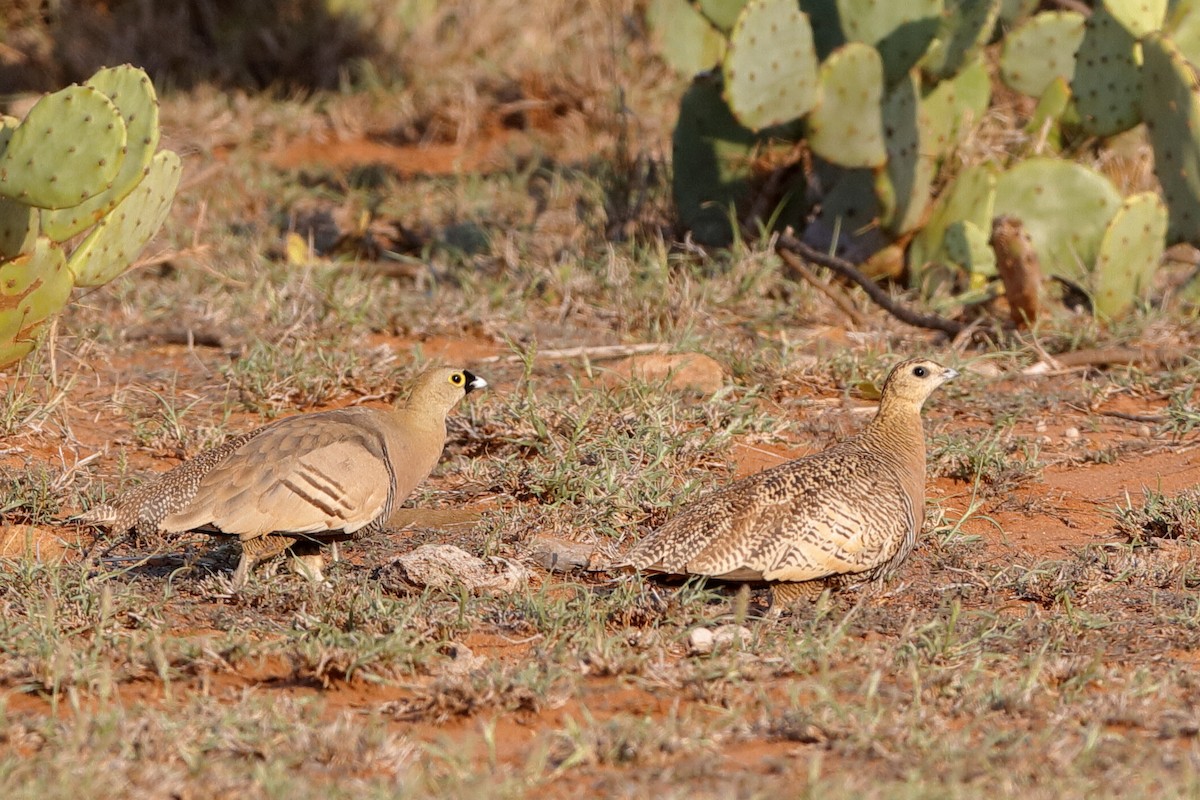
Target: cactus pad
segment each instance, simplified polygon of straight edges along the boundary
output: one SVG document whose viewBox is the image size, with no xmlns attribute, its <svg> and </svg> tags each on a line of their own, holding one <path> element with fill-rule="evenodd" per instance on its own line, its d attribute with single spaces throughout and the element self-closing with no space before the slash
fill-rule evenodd
<svg viewBox="0 0 1200 800">
<path fill-rule="evenodd" d="M 809 144 L 817 154 L 833 163 L 846 167 L 870 167 L 884 165 L 887 155 L 883 138 L 881 104 L 883 93 L 882 63 L 878 52 L 872 46 L 851 42 L 833 52 L 820 66 L 821 100 L 807 118 Z"/>
<path fill-rule="evenodd" d="M 1136 37 L 1101 4 L 1086 21 L 1084 35 L 1076 55 L 1077 64 L 1071 86 L 1082 129 L 1091 135 L 1110 136 L 1133 127 L 1141 121 L 1139 103 L 1142 87 Z"/>
<path fill-rule="evenodd" d="M 47 210 L 42 213 L 41 224 L 44 234 L 61 242 L 87 229 L 115 207 L 143 179 L 159 142 L 158 105 L 153 85 L 143 70 L 126 65 L 120 67 L 101 69 L 84 84 L 100 91 L 113 102 L 125 122 L 127 134 L 127 143 L 120 169 L 108 189 L 87 199 L 78 205 L 58 210 Z"/>
<path fill-rule="evenodd" d="M 728 53 L 723 63 L 725 97 L 729 107 L 742 125 L 757 130 L 795 120 L 811 110 L 818 100 L 817 58 L 808 19 L 798 8 L 795 0 L 750 0 L 730 34 Z"/>
<path fill-rule="evenodd" d="M 1082 283 L 1095 260 L 1104 231 L 1121 204 L 1121 196 L 1108 178 L 1078 163 L 1050 158 L 1032 158 L 1015 166 L 997 180 L 995 210 L 996 215 L 1010 215 L 1019 219 L 1033 242 L 1045 273 Z"/>
<path fill-rule="evenodd" d="M 700 12 L 719 30 L 727 32 L 733 27 L 740 13 L 747 3 L 747 0 L 699 0 L 698 5 Z"/>
<path fill-rule="evenodd" d="M 1167 209 L 1155 193 L 1145 192 L 1127 198 L 1110 223 L 1102 238 L 1093 273 L 1093 308 L 1100 317 L 1115 318 L 1126 312 L 1138 298 L 1145 297 L 1152 285 L 1154 274 L 1164 253 L 1167 224 Z"/>
<path fill-rule="evenodd" d="M 1181 0 L 1172 4 L 1165 25 L 1165 32 L 1176 45 L 1185 58 L 1193 64 L 1200 63 L 1200 0 Z"/>
<path fill-rule="evenodd" d="M 1155 87 L 1155 91 L 1144 92 L 1141 101 L 1142 116 L 1145 120 L 1154 154 L 1155 170 L 1161 184 L 1169 213 L 1168 243 L 1200 241 L 1200 102 L 1196 93 L 1200 90 L 1193 69 L 1170 40 L 1152 33 L 1143 40 L 1143 77 L 1146 85 Z"/>
<path fill-rule="evenodd" d="M 843 31 L 849 41 L 861 42 L 875 47 L 882 58 L 885 84 L 891 86 L 904 77 L 926 52 L 938 31 L 943 10 L 943 0 L 906 0 L 900 3 L 893 0 L 837 0 L 838 13 Z"/>
<path fill-rule="evenodd" d="M 936 80 L 947 79 L 959 73 L 962 69 L 975 60 L 994 29 L 1000 8 L 999 0 L 949 0 L 935 40 L 920 63 L 923 71 Z"/>
<path fill-rule="evenodd" d="M 882 111 L 888 160 L 885 169 L 879 173 L 876 189 L 882 201 L 884 226 L 894 235 L 899 235 L 915 228 L 920 222 L 930 198 L 930 189 L 935 169 L 935 153 L 922 142 L 922 135 L 929 131 L 930 124 L 921 118 L 925 113 L 919 98 L 919 80 L 914 72 L 898 84 L 885 98 Z"/>
<path fill-rule="evenodd" d="M 720 62 L 725 51 L 725 40 L 718 30 L 686 0 L 652 0 L 646 12 L 647 23 L 658 46 L 658 50 L 665 62 L 681 75 L 690 76 L 713 67 Z"/>
<path fill-rule="evenodd" d="M 1123 27 L 1136 38 L 1140 38 L 1163 27 L 1168 7 L 1168 0 L 1103 0 L 1102 4 L 1097 2 L 1095 11 L 1099 11 L 1101 7 Z"/>
<path fill-rule="evenodd" d="M 0 161 L 0 194 L 30 205 L 46 208 L 61 208 L 78 204 L 107 188 L 119 170 L 126 141 L 125 123 L 113 103 L 99 91 L 90 87 L 74 85 L 44 97 L 31 109 L 27 118 L 17 127 Z"/>
<path fill-rule="evenodd" d="M 64 307 L 69 299 L 73 283 L 71 273 L 66 267 L 63 253 L 55 244 L 44 238 L 38 238 L 30 252 L 0 264 L 0 368 L 13 363 L 31 351 L 36 343 L 36 336 L 41 327 Z"/>
<path fill-rule="evenodd" d="M 30 251 L 38 232 L 38 209 L 4 197 L 0 197 L 0 260 L 5 260 Z M 0 115 L 0 155 L 2 155 L 19 122 L 16 118 Z"/>
<path fill-rule="evenodd" d="M 110 281 L 125 271 L 162 225 L 171 206 L 181 173 L 179 157 L 173 151 L 165 150 L 156 154 L 145 177 L 129 195 L 108 215 L 97 226 L 72 253 L 68 266 L 75 277 L 75 283 L 80 286 L 96 286 Z"/>
<path fill-rule="evenodd" d="M 755 133 L 737 122 L 722 98 L 718 80 L 709 76 L 697 76 L 681 100 L 678 120 L 673 133 L 673 194 L 680 219 L 700 244 L 722 246 L 733 240 L 730 222 L 731 207 L 735 209 L 746 197 L 750 187 L 751 161 L 759 139 Z"/>
<path fill-rule="evenodd" d="M 951 80 L 940 81 L 922 100 L 923 113 L 922 122 L 928 127 L 922 136 L 922 145 L 938 160 L 952 152 L 961 140 L 978 126 L 987 110 L 990 99 L 991 85 L 986 66 L 982 59 L 976 59 Z"/>
<path fill-rule="evenodd" d="M 945 232 L 943 252 L 946 262 L 957 267 L 970 275 L 972 284 L 981 283 L 980 278 L 989 278 L 997 275 L 996 258 L 989 241 L 989 234 L 972 222 L 965 220 L 956 220 L 948 226 Z M 971 288 L 979 288 L 976 284 Z"/>
<path fill-rule="evenodd" d="M 890 238 L 885 235 L 879 223 L 880 205 L 875 192 L 875 176 L 870 169 L 843 170 L 840 178 L 822 200 L 820 213 L 805 230 L 803 238 L 808 245 L 826 252 L 830 252 L 856 264 L 863 263 L 890 243 Z"/>
<path fill-rule="evenodd" d="M 947 260 L 943 251 L 946 231 L 953 223 L 960 220 L 969 221 L 982 230 L 986 230 L 992 217 L 997 177 L 987 165 L 976 165 L 963 170 L 954 182 L 947 187 L 934 203 L 927 222 L 913 238 L 909 251 L 909 271 L 914 284 L 918 283 L 926 265 L 934 263 L 943 263 Z"/>
<path fill-rule="evenodd" d="M 1061 77 L 1070 80 L 1075 72 L 1075 54 L 1084 36 L 1085 19 L 1082 14 L 1072 11 L 1038 13 L 1006 36 L 1000 61 L 1001 77 L 1008 86 L 1017 91 L 1038 98 L 1054 78 Z"/>
</svg>

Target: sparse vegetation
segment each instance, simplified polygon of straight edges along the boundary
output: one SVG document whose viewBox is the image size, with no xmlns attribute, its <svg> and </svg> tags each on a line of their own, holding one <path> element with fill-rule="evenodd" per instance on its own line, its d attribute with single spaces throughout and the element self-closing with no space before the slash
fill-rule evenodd
<svg viewBox="0 0 1200 800">
<path fill-rule="evenodd" d="M 184 173 L 172 212 L 141 265 L 101 288 L 77 295 L 29 358 L 0 375 L 0 787 L 15 800 L 88 796 L 493 797 L 970 796 L 1023 797 L 1190 796 L 1200 793 L 1194 662 L 1200 649 L 1195 387 L 1200 324 L 1189 308 L 1187 252 L 1159 268 L 1150 297 L 1112 324 L 1065 310 L 996 345 L 934 337 L 871 308 L 854 288 L 789 272 L 769 245 L 737 238 L 728 250 L 704 251 L 677 233 L 670 193 L 669 134 L 685 83 L 657 59 L 638 5 L 563 1 L 537 14 L 505 2 L 319 4 L 432 15 L 392 40 L 393 16 L 343 76 L 318 58 L 278 80 L 232 60 L 254 40 L 247 30 L 225 43 L 224 63 L 190 62 L 160 86 L 163 145 L 183 155 Z M 411 525 L 349 545 L 322 586 L 269 567 L 239 593 L 229 591 L 237 545 L 199 536 L 111 541 L 66 519 L 231 435 L 295 411 L 392 401 L 399 386 L 436 360 L 461 362 L 488 379 L 491 389 L 451 417 L 446 457 L 404 510 Z M 759 599 L 718 583 L 644 581 L 598 571 L 687 500 L 746 473 L 825 447 L 866 424 L 875 385 L 901 356 L 937 356 L 964 372 L 925 408 L 930 474 L 926 528 L 911 559 L 888 584 L 823 596 L 805 613 L 759 620 Z M 492 568 L 521 567 L 515 590 L 419 587 L 397 581 L 394 559 L 425 543 L 453 543 Z M 958 152 L 958 169 L 1037 144 L 1011 97 Z M 104 31 L 143 8 L 147 16 L 123 47 L 162 37 L 164 5 L 86 4 Z M 57 19 L 17 6 L 1 14 L 3 46 L 24 48 Z M 1126 193 L 1146 187 L 1135 144 L 1130 162 L 1095 164 Z M 291 64 L 315 32 L 289 27 L 277 51 Z M 201 35 L 197 11 L 223 4 L 182 3 L 183 42 Z M 549 545 L 583 553 L 548 572 L 533 554 Z M 357 42 L 358 27 L 330 32 L 330 52 Z M 943 291 L 931 301 L 954 314 L 964 305 Z M 1052 360 L 1116 350 L 1117 360 Z M 695 647 L 697 629 L 713 631 L 712 648 Z M 304 92 L 251 93 L 262 83 Z M 712 359 L 685 369 L 679 354 Z"/>
</svg>

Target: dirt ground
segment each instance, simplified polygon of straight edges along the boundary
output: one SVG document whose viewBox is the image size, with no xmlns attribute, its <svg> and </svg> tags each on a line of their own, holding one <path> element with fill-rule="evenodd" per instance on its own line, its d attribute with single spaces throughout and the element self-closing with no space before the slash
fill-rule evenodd
<svg viewBox="0 0 1200 800">
<path fill-rule="evenodd" d="M 465 32 L 450 55 L 418 51 L 405 88 L 277 98 L 210 87 L 163 95 L 163 144 L 183 154 L 185 174 L 167 226 L 134 271 L 76 297 L 32 357 L 0 375 L 0 779 L 6 798 L 150 797 L 1076 797 L 1200 795 L 1200 587 L 1197 319 L 1179 291 L 1191 267 L 1164 268 L 1152 300 L 1111 325 L 1056 307 L 1032 331 L 984 342 L 905 327 L 847 286 L 796 281 L 763 241 L 705 253 L 675 230 L 669 192 L 669 126 L 683 80 L 659 65 L 629 18 L 621 30 L 562 5 L 550 26 Z M 464 365 L 490 382 L 453 412 L 443 461 L 382 533 L 349 545 L 320 586 L 270 563 L 240 592 L 229 586 L 236 548 L 203 536 L 124 541 L 69 519 L 230 436 L 286 414 L 395 400 L 419 369 L 432 361 Z M 927 525 L 912 556 L 890 583 L 833 593 L 779 618 L 761 618 L 762 586 L 748 599 L 731 586 L 649 580 L 602 569 L 690 500 L 733 479 L 821 449 L 861 429 L 876 408 L 870 397 L 893 363 L 920 352 L 961 371 L 926 404 Z M 402 559 L 424 545 L 455 545 L 486 580 L 417 580 Z M 1131 347 L 1133 358 L 1077 358 Z"/>
</svg>

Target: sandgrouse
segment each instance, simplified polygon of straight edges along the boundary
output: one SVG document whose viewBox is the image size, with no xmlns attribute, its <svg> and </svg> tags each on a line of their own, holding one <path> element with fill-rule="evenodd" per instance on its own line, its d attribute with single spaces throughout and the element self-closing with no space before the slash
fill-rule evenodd
<svg viewBox="0 0 1200 800">
<path fill-rule="evenodd" d="M 801 597 L 815 597 L 826 587 L 888 577 L 910 553 L 924 522 L 925 450 L 920 411 L 929 394 L 959 373 L 920 357 L 895 365 L 883 386 L 878 412 L 863 432 L 824 451 L 754 474 L 697 500 L 635 546 L 621 565 L 648 572 L 708 576 L 728 580 L 769 582 L 773 614 Z"/>
<path fill-rule="evenodd" d="M 488 386 L 485 380 L 464 369 L 432 368 L 419 375 L 405 404 L 389 409 L 354 407 L 286 417 L 226 441 L 125 494 L 111 506 L 101 506 L 78 517 L 83 521 L 108 525 L 112 533 L 177 533 L 192 531 L 239 537 L 243 551 L 232 581 L 234 588 L 243 587 L 255 565 L 290 549 L 295 565 L 318 581 L 321 577 L 320 544 L 356 539 L 382 529 L 391 514 L 432 471 L 444 449 L 447 414 L 468 392 Z"/>
</svg>

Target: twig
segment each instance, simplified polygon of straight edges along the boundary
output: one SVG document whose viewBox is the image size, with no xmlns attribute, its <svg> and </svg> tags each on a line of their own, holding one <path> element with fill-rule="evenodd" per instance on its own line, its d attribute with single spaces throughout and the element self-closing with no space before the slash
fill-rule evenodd
<svg viewBox="0 0 1200 800">
<path fill-rule="evenodd" d="M 776 243 L 776 249 L 790 251 L 811 262 L 825 267 L 862 288 L 873 302 L 901 321 L 912 326 L 941 331 L 952 337 L 967 329 L 965 324 L 933 314 L 922 313 L 898 302 L 875 282 L 847 260 L 824 253 L 786 233 L 779 236 Z"/>
<path fill-rule="evenodd" d="M 1167 421 L 1167 416 L 1163 415 L 1152 415 L 1138 414 L 1116 411 L 1109 411 L 1102 410 L 1095 412 L 1101 415 L 1135 422 L 1146 423 L 1162 423 Z"/>
<path fill-rule="evenodd" d="M 534 357 L 564 360 L 576 358 L 588 358 L 592 360 L 606 360 L 634 355 L 664 352 L 670 349 L 671 345 L 664 343 L 640 343 L 642 344 L 589 346 L 552 350 L 538 350 Z M 503 356 L 490 356 L 480 359 L 478 363 L 516 362 L 525 360 L 525 356 L 517 354 Z"/>
<path fill-rule="evenodd" d="M 852 322 L 857 327 L 865 327 L 866 320 L 845 295 L 830 284 L 822 280 L 804 265 L 800 258 L 788 250 L 780 249 L 777 252 L 793 273 L 815 288 L 833 302 Z"/>
</svg>

